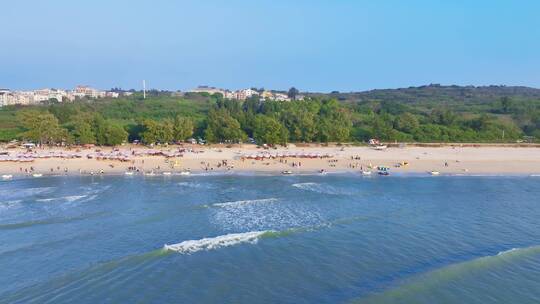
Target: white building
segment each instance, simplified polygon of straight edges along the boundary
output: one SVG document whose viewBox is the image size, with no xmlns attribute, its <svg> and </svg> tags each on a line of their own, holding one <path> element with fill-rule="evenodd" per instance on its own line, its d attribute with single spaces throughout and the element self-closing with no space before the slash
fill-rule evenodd
<svg viewBox="0 0 540 304">
<path fill-rule="evenodd" d="M 75 97 L 83 98 L 81 97 L 98 98 L 102 98 L 106 97 L 106 92 L 104 91 L 100 91 L 96 89 L 86 86 L 84 86 L 80 85 L 75 88 L 73 95 L 74 94 Z"/>
<path fill-rule="evenodd" d="M 90 98 L 100 98 L 107 97 L 118 98 L 120 93 L 112 92 L 107 92 L 94 89 L 87 86 L 77 86 L 73 91 L 69 91 L 57 89 L 50 89 L 48 88 L 31 91 L 11 91 L 7 89 L 0 89 L 0 107 L 3 106 L 19 104 L 21 105 L 38 104 L 55 98 L 58 102 L 73 101 L 77 98 L 89 97 Z"/>
<path fill-rule="evenodd" d="M 9 105 L 12 102 L 14 98 L 12 92 L 8 89 L 0 89 L 0 107 Z"/>
<path fill-rule="evenodd" d="M 275 93 L 274 95 L 274 99 L 278 101 L 290 101 L 290 98 L 285 94 L 279 93 Z"/>
<path fill-rule="evenodd" d="M 251 89 L 243 89 L 235 92 L 236 98 L 236 99 L 240 100 L 244 100 L 251 97 L 255 95 L 259 95 L 260 94 L 256 91 Z"/>
<path fill-rule="evenodd" d="M 117 98 L 119 97 L 119 93 L 115 92 L 106 92 L 106 97 L 113 98 Z"/>
</svg>

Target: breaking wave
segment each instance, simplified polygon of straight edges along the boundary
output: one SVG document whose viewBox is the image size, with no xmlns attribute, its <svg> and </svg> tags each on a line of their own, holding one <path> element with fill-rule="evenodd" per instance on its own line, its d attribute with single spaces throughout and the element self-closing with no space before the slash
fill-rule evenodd
<svg viewBox="0 0 540 304">
<path fill-rule="evenodd" d="M 266 234 L 270 234 L 274 231 L 254 231 L 250 232 L 228 234 L 210 238 L 205 238 L 197 240 L 188 240 L 180 243 L 169 245 L 165 244 L 163 249 L 169 251 L 173 251 L 184 254 L 189 254 L 204 250 L 212 250 L 224 247 L 232 246 L 244 243 L 250 243 L 252 244 L 257 243 L 258 239 Z"/>
<path fill-rule="evenodd" d="M 350 192 L 343 189 L 341 189 L 325 184 L 311 182 L 308 182 L 304 183 L 296 183 L 291 185 L 294 187 L 302 190 L 314 192 L 322 194 L 339 195 L 350 195 L 354 194 Z"/>
<path fill-rule="evenodd" d="M 276 198 L 268 198 L 266 199 L 245 200 L 244 200 L 228 202 L 211 204 L 213 205 L 211 206 L 218 207 L 235 207 L 253 204 L 257 204 L 270 203 L 276 202 L 279 200 Z"/>
<path fill-rule="evenodd" d="M 180 182 L 176 184 L 182 187 L 197 189 L 212 189 L 213 187 L 207 184 L 198 183 L 192 182 Z"/>
<path fill-rule="evenodd" d="M 38 199 L 35 201 L 40 202 L 50 202 L 57 201 L 74 202 L 82 199 L 88 197 L 88 195 L 77 195 L 73 196 L 69 196 L 53 198 Z"/>
</svg>

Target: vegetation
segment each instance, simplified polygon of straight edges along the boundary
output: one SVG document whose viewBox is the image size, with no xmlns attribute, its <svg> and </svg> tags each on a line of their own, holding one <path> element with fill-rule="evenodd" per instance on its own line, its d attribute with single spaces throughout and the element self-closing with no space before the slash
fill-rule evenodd
<svg viewBox="0 0 540 304">
<path fill-rule="evenodd" d="M 146 144 L 184 141 L 192 137 L 203 138 L 210 142 L 244 142 L 251 138 L 258 142 L 274 145 L 290 142 L 345 142 L 364 141 L 373 138 L 389 141 L 418 142 L 513 142 L 524 139 L 540 138 L 540 90 L 520 87 L 466 87 L 429 85 L 422 87 L 392 90 L 379 90 L 356 93 L 303 94 L 305 100 L 283 101 L 261 100 L 257 97 L 242 101 L 224 99 L 220 94 L 213 95 L 189 93 L 179 97 L 169 92 L 151 91 L 143 101 L 141 94 L 116 99 L 80 100 L 73 103 L 50 102 L 34 106 L 11 106 L 0 108 L 0 142 L 14 139 L 29 140 L 37 143 L 52 144 L 61 142 L 83 144 L 116 145 L 126 141 L 140 140 Z M 299 91 L 292 87 L 287 93 L 293 100 L 299 95 Z"/>
</svg>

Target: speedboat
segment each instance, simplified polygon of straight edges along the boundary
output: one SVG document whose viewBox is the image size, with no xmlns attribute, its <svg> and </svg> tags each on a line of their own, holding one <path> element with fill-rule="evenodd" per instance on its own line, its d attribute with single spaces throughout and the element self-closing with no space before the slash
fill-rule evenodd
<svg viewBox="0 0 540 304">
<path fill-rule="evenodd" d="M 438 171 L 430 171 L 430 174 L 433 176 L 440 175 L 440 172 Z"/>
<path fill-rule="evenodd" d="M 370 171 L 362 171 L 362 175 L 367 176 L 371 175 L 373 173 Z"/>
<path fill-rule="evenodd" d="M 129 175 L 130 176 L 134 174 L 135 173 L 131 171 L 127 171 L 126 170 L 125 175 Z"/>
<path fill-rule="evenodd" d="M 33 177 L 38 178 L 44 176 L 40 173 L 36 173 L 32 174 Z"/>
<path fill-rule="evenodd" d="M 286 171 L 282 171 L 282 174 L 287 175 L 293 174 L 293 172 L 289 170 L 284 170 Z"/>
<path fill-rule="evenodd" d="M 12 178 L 13 176 L 9 174 L 4 174 L 6 175 L 2 175 L 2 179 L 5 180 L 13 179 Z"/>
</svg>

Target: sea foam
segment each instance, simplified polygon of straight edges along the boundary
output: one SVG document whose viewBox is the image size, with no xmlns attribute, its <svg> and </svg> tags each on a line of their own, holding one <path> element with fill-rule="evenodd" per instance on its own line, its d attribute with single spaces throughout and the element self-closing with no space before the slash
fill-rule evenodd
<svg viewBox="0 0 540 304">
<path fill-rule="evenodd" d="M 38 199 L 35 201 L 40 202 L 50 202 L 57 201 L 74 202 L 82 199 L 87 197 L 87 195 L 76 195 L 72 196 L 68 196 L 52 198 Z"/>
<path fill-rule="evenodd" d="M 0 211 L 5 210 L 16 208 L 20 207 L 21 200 L 9 200 L 11 201 L 6 201 L 0 202 Z"/>
<path fill-rule="evenodd" d="M 339 195 L 350 195 L 354 194 L 350 192 L 343 189 L 336 188 L 332 186 L 325 184 L 311 182 L 307 182 L 305 183 L 296 183 L 291 185 L 294 187 L 302 190 L 309 191 L 310 191 L 322 194 Z"/>
<path fill-rule="evenodd" d="M 18 199 L 23 199 L 36 195 L 40 195 L 48 193 L 55 189 L 54 187 L 43 187 L 41 188 L 30 188 L 14 190 L 0 190 L 0 197 L 4 198 L 13 199 L 11 198 Z"/>
<path fill-rule="evenodd" d="M 212 250 L 244 243 L 248 243 L 255 244 L 261 236 L 267 233 L 271 233 L 273 231 L 251 231 L 251 232 L 228 234 L 210 238 L 205 238 L 197 240 L 190 240 L 175 244 L 169 245 L 165 244 L 163 248 L 168 251 L 173 251 L 184 254 L 189 254 L 204 250 Z"/>
<path fill-rule="evenodd" d="M 276 198 L 269 198 L 265 199 L 245 200 L 234 201 L 230 202 L 218 203 L 212 204 L 212 206 L 217 207 L 235 207 L 253 204 L 270 203 L 276 202 L 279 200 Z"/>
</svg>

